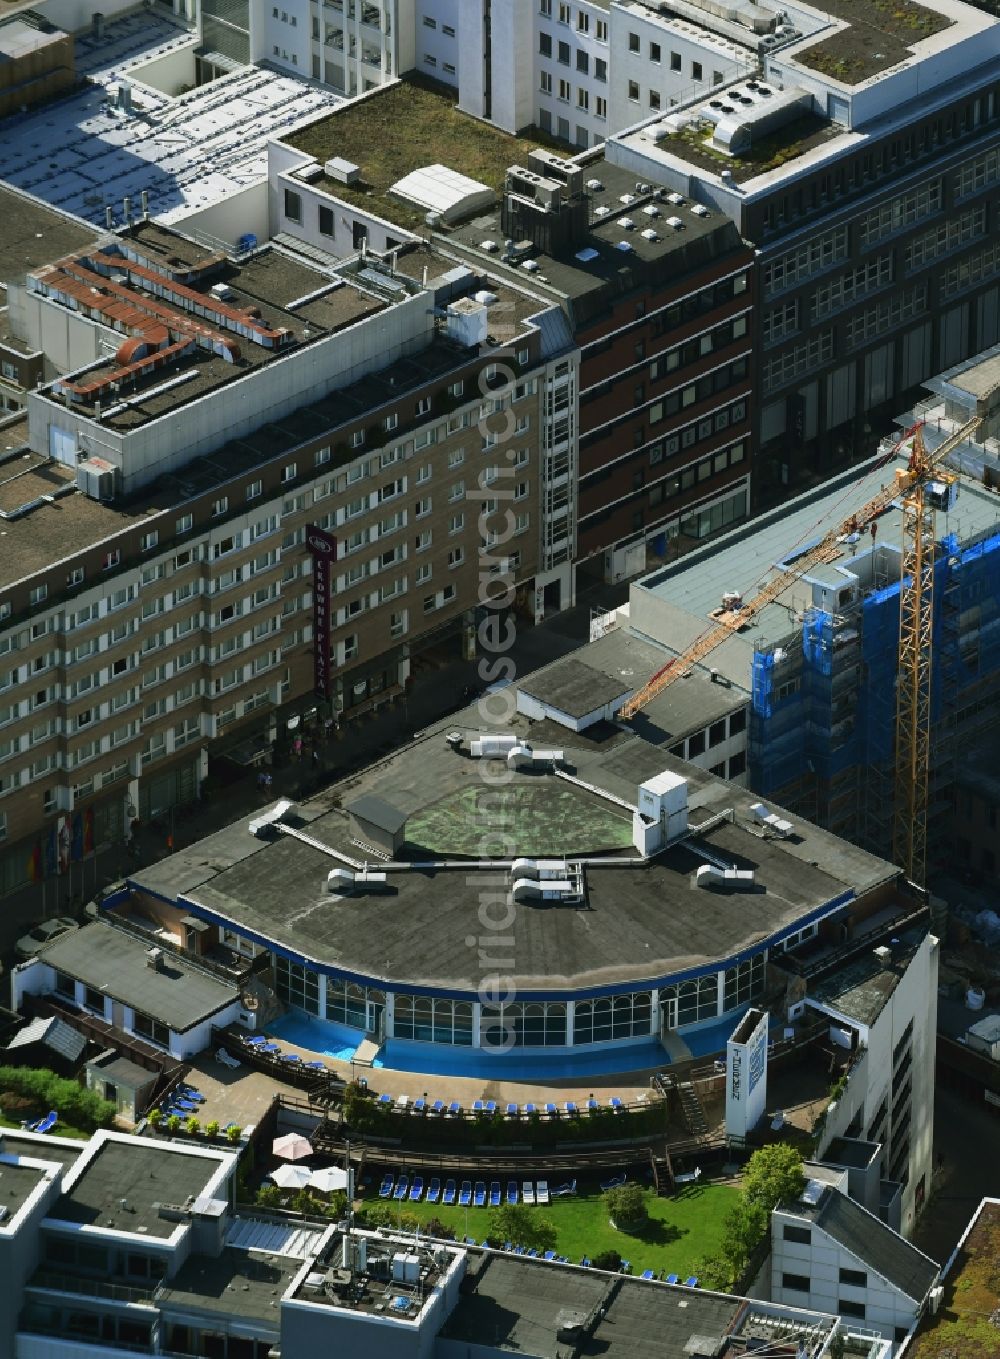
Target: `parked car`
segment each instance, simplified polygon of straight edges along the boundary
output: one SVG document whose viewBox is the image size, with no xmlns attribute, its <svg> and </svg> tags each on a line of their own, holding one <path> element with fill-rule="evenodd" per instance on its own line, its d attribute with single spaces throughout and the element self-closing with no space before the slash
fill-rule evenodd
<svg viewBox="0 0 1000 1359">
<path fill-rule="evenodd" d="M 15 948 L 17 958 L 21 961 L 26 961 L 36 956 L 43 947 L 57 937 L 78 927 L 77 922 L 70 917 L 60 916 L 40 923 L 18 939 Z"/>
</svg>

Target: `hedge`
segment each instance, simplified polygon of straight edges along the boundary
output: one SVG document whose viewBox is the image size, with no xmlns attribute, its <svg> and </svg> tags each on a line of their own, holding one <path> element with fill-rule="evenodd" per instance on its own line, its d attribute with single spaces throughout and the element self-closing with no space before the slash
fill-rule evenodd
<svg viewBox="0 0 1000 1359">
<path fill-rule="evenodd" d="M 0 1066 L 0 1109 L 3 1109 L 3 1097 L 5 1093 L 28 1097 L 36 1102 L 42 1115 L 49 1110 L 55 1110 L 62 1121 L 82 1131 L 91 1131 L 97 1128 L 110 1126 L 116 1114 L 115 1105 L 70 1079 L 60 1078 L 47 1069 Z"/>
</svg>

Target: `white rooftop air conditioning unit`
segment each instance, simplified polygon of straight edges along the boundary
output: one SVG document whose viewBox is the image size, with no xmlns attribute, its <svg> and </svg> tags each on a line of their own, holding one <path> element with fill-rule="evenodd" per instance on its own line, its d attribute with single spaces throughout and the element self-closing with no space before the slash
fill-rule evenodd
<svg viewBox="0 0 1000 1359">
<path fill-rule="evenodd" d="M 587 180 L 587 188 L 592 192 L 601 192 L 604 190 L 604 186 L 601 180 L 594 178 Z"/>
<path fill-rule="evenodd" d="M 595 209 L 594 215 L 598 218 L 604 218 L 610 215 L 611 209 L 606 206 L 600 206 Z"/>
<path fill-rule="evenodd" d="M 660 215 L 660 210 L 654 203 L 646 206 L 641 210 L 647 217 L 656 217 Z"/>
<path fill-rule="evenodd" d="M 657 242 L 660 238 L 657 232 L 651 228 L 646 228 L 641 232 L 641 236 L 646 240 L 650 242 Z"/>
<path fill-rule="evenodd" d="M 634 230 L 635 226 L 634 220 L 628 217 L 623 217 L 619 219 L 618 225 L 623 229 L 629 231 Z"/>
<path fill-rule="evenodd" d="M 674 191 L 666 195 L 666 201 L 676 206 L 684 205 L 685 201 L 684 197 L 678 192 Z"/>
<path fill-rule="evenodd" d="M 524 261 L 521 266 L 526 272 L 533 273 L 537 273 L 539 269 L 538 261 L 529 259 Z"/>
<path fill-rule="evenodd" d="M 711 215 L 708 209 L 703 204 L 691 204 L 691 211 L 696 215 L 703 218 L 707 218 Z"/>
<path fill-rule="evenodd" d="M 341 157 L 332 157 L 325 162 L 324 169 L 327 176 L 340 183 L 350 185 L 358 182 L 361 176 L 361 171 L 359 166 Z"/>
<path fill-rule="evenodd" d="M 499 248 L 498 243 L 491 239 L 487 239 L 480 242 L 480 247 L 484 252 L 492 254 L 498 252 Z"/>
<path fill-rule="evenodd" d="M 631 206 L 636 200 L 634 195 L 630 193 L 625 193 L 619 196 L 619 201 L 626 206 Z"/>
<path fill-rule="evenodd" d="M 222 301 L 226 301 L 232 299 L 235 295 L 233 289 L 226 283 L 219 283 L 212 286 L 210 289 L 211 296 L 217 300 Z"/>
<path fill-rule="evenodd" d="M 684 225 L 683 220 L 676 216 L 671 216 L 666 219 L 666 224 L 675 230 L 684 230 Z"/>
</svg>

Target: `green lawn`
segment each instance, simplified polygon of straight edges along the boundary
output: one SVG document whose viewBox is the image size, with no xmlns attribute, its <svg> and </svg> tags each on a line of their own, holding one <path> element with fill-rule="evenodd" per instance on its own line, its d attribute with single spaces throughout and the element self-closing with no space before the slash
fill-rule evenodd
<svg viewBox="0 0 1000 1359">
<path fill-rule="evenodd" d="M 630 1234 L 612 1229 L 600 1193 L 555 1198 L 548 1208 L 535 1208 L 530 1211 L 548 1215 L 557 1231 L 557 1251 L 576 1263 L 584 1254 L 592 1258 L 604 1250 L 615 1250 L 631 1262 L 633 1274 L 648 1269 L 679 1274 L 682 1279 L 695 1272 L 699 1259 L 716 1251 L 721 1239 L 723 1218 L 739 1197 L 738 1190 L 725 1185 L 699 1184 L 686 1189 L 673 1198 L 659 1198 L 650 1190 L 646 1201 L 650 1219 L 641 1234 Z M 393 1204 L 394 1208 L 423 1222 L 435 1217 L 454 1229 L 460 1240 L 467 1233 L 481 1242 L 488 1234 L 489 1210 L 413 1203 Z"/>
<path fill-rule="evenodd" d="M 56 1136 L 87 1140 L 92 1136 L 91 1132 L 67 1124 L 60 1120 L 52 1130 L 52 1135 Z M 21 1121 L 12 1119 L 0 1114 L 0 1128 L 7 1128 L 21 1130 Z"/>
</svg>

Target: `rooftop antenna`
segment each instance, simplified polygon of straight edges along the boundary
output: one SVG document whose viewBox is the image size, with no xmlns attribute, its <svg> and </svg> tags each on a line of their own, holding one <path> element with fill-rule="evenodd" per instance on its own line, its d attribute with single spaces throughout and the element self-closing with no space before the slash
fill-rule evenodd
<svg viewBox="0 0 1000 1359">
<path fill-rule="evenodd" d="M 106 227 L 109 231 L 113 229 L 114 222 L 113 217 L 113 208 L 109 205 L 105 208 Z"/>
<path fill-rule="evenodd" d="M 131 225 L 131 198 L 129 195 L 125 195 L 123 199 L 123 212 L 125 224 L 127 227 Z"/>
<path fill-rule="evenodd" d="M 149 215 L 148 208 L 148 191 L 143 189 L 140 196 L 141 202 L 141 207 L 143 220 L 148 220 Z"/>
</svg>

